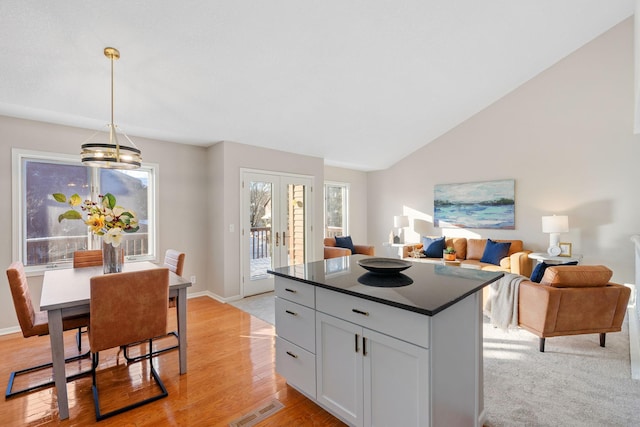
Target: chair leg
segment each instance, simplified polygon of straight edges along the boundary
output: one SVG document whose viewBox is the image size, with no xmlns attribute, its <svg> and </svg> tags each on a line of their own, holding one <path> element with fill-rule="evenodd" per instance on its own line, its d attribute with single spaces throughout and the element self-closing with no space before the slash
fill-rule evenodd
<svg viewBox="0 0 640 427">
<path fill-rule="evenodd" d="M 132 346 L 142 344 L 140 343 L 133 343 L 133 344 L 122 346 L 123 354 L 127 362 L 134 362 L 143 359 L 156 356 L 165 352 L 177 349 L 179 348 L 179 345 L 176 345 L 158 350 L 154 351 L 151 348 L 149 353 L 145 353 L 145 354 L 133 357 L 129 356 L 128 348 Z M 166 336 L 174 335 L 176 339 L 179 339 L 178 334 L 175 330 L 166 334 Z"/>
<path fill-rule="evenodd" d="M 600 345 L 601 347 L 605 347 L 606 335 L 606 333 L 600 333 Z"/>
<path fill-rule="evenodd" d="M 540 338 L 539 345 L 539 350 L 540 352 L 544 352 L 545 350 L 545 338 Z"/>
<path fill-rule="evenodd" d="M 93 379 L 92 388 L 96 416 L 96 420 L 99 421 L 139 407 L 168 396 L 168 392 L 164 384 L 160 378 L 154 366 L 152 358 L 149 358 L 151 377 L 155 380 L 161 391 L 159 394 L 143 400 L 103 414 L 100 410 L 99 396 L 96 378 L 96 371 L 98 359 L 98 355 L 97 352 L 94 356 L 94 362 L 92 372 Z M 149 340 L 149 354 L 151 354 L 152 348 L 152 340 Z"/>
<path fill-rule="evenodd" d="M 50 368 L 53 366 L 51 362 L 24 369 L 12 372 L 11 372 L 5 395 L 5 399 L 36 390 L 51 387 L 54 385 L 54 381 L 51 380 L 18 390 L 13 390 L 14 379 L 18 376 L 45 369 Z M 66 377 L 66 381 L 69 382 L 91 373 L 89 369 L 88 371 L 80 372 Z M 88 351 L 87 353 L 65 359 L 65 363 L 68 363 L 84 359 L 90 356 Z"/>
</svg>

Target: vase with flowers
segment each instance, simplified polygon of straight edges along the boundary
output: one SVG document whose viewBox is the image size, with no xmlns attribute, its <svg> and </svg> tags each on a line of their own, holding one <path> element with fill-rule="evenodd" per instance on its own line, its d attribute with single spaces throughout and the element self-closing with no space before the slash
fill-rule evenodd
<svg viewBox="0 0 640 427">
<path fill-rule="evenodd" d="M 124 233 L 131 233 L 139 230 L 138 219 L 133 211 L 117 205 L 115 196 L 110 193 L 99 195 L 99 201 L 83 200 L 76 193 L 68 198 L 62 193 L 54 193 L 53 198 L 58 202 L 68 204 L 72 208 L 59 215 L 58 221 L 66 220 L 84 220 L 93 234 L 102 238 L 103 270 L 105 274 L 121 272 L 124 259 L 123 248 L 121 244 Z M 84 212 L 86 219 L 82 217 Z"/>
</svg>

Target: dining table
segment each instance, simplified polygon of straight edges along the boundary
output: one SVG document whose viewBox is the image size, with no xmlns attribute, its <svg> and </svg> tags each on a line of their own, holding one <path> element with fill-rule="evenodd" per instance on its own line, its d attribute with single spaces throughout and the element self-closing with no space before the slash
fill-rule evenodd
<svg viewBox="0 0 640 427">
<path fill-rule="evenodd" d="M 88 314 L 90 309 L 90 278 L 103 274 L 103 266 L 72 268 L 49 270 L 45 272 L 41 291 L 40 310 L 48 312 L 48 319 L 53 368 L 53 377 L 55 384 L 60 419 L 69 419 L 69 414 L 63 333 L 63 325 L 62 318 L 70 316 Z M 188 280 L 170 271 L 169 297 L 176 297 L 180 374 L 185 374 L 187 370 L 187 315 L 186 311 L 187 289 L 193 284 Z M 151 262 L 143 261 L 123 264 L 123 272 L 131 272 L 163 267 Z"/>
</svg>

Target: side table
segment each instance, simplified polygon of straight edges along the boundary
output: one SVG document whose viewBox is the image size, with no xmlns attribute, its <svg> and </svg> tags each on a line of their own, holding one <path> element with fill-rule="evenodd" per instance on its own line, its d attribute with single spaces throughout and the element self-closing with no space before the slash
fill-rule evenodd
<svg viewBox="0 0 640 427">
<path fill-rule="evenodd" d="M 578 254 L 570 256 L 552 256 L 545 253 L 531 253 L 527 256 L 531 259 L 535 260 L 539 263 L 544 262 L 548 264 L 563 264 L 569 262 L 577 262 L 579 263 L 582 259 L 582 255 Z"/>
<path fill-rule="evenodd" d="M 419 243 L 394 243 L 384 242 L 383 245 L 386 249 L 388 257 L 400 258 L 407 257 L 408 249 L 418 244 Z"/>
</svg>

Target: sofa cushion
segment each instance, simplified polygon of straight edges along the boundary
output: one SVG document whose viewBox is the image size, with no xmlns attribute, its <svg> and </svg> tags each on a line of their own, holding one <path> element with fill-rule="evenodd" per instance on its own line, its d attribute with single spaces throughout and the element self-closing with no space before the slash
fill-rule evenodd
<svg viewBox="0 0 640 427">
<path fill-rule="evenodd" d="M 483 255 L 486 243 L 486 239 L 467 239 L 467 250 L 466 259 L 475 260 L 480 260 Z"/>
<path fill-rule="evenodd" d="M 612 276 L 612 271 L 608 268 L 604 266 L 580 265 L 567 265 L 565 266 L 551 266 L 547 268 L 540 283 L 543 285 L 560 288 L 565 287 L 591 287 L 606 286 L 609 282 Z"/>
<path fill-rule="evenodd" d="M 500 260 L 508 255 L 511 244 L 510 242 L 496 242 L 488 238 L 487 240 L 484 251 L 481 259 L 480 260 L 481 262 L 488 263 L 496 265 L 500 265 Z"/>
<path fill-rule="evenodd" d="M 446 240 L 444 236 L 439 238 L 426 237 L 422 236 L 423 251 L 426 257 L 431 258 L 442 258 L 445 247 L 445 240 Z"/>
<path fill-rule="evenodd" d="M 465 259 L 467 256 L 467 239 L 462 237 L 454 237 L 452 238 L 450 237 L 445 239 L 445 248 L 450 246 L 454 248 L 456 252 L 456 259 Z"/>
<path fill-rule="evenodd" d="M 351 236 L 337 236 L 335 237 L 336 245 L 337 247 L 346 248 L 346 249 L 350 249 L 352 254 L 355 253 L 355 249 L 352 240 Z"/>
<path fill-rule="evenodd" d="M 576 265 L 579 263 L 576 261 L 560 264 L 548 264 L 545 262 L 541 262 L 536 265 L 533 270 L 530 277 L 530 281 L 539 283 L 542 279 L 547 268 L 552 266 L 565 265 Z"/>
</svg>

